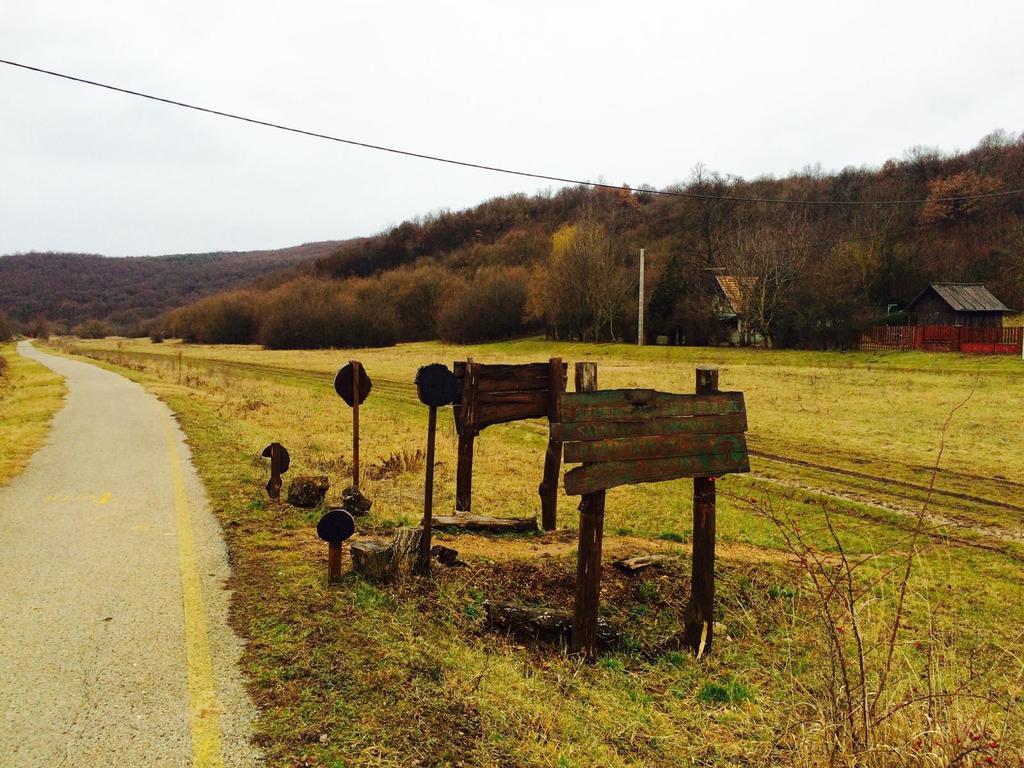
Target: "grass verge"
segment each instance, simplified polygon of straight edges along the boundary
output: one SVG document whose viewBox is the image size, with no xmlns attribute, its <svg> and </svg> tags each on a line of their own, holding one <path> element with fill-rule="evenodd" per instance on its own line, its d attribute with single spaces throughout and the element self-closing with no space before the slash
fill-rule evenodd
<svg viewBox="0 0 1024 768">
<path fill-rule="evenodd" d="M 0 485 L 6 485 L 23 469 L 32 455 L 43 443 L 53 416 L 62 404 L 66 391 L 62 378 L 41 364 L 18 354 L 14 343 L 0 344 Z"/>
<path fill-rule="evenodd" d="M 593 667 L 581 666 L 555 646 L 489 631 L 482 616 L 485 598 L 569 607 L 573 583 L 576 517 L 569 499 L 561 499 L 560 531 L 546 536 L 438 537 L 461 552 L 469 566 L 381 589 L 351 575 L 337 589 L 325 586 L 325 548 L 312 533 L 317 514 L 265 501 L 266 466 L 255 455 L 271 439 L 290 448 L 295 473 L 325 473 L 341 488 L 348 470 L 348 415 L 330 387 L 330 371 L 349 358 L 344 352 L 273 353 L 221 348 L 118 349 L 109 343 L 83 346 L 156 392 L 178 413 L 228 541 L 234 572 L 234 623 L 249 641 L 243 661 L 261 714 L 256 730 L 273 766 L 615 766 L 855 764 L 834 753 L 822 707 L 830 642 L 849 628 L 824 627 L 811 582 L 778 528 L 756 510 L 768 502 L 828 564 L 830 540 L 816 492 L 758 477 L 728 477 L 719 482 L 719 618 L 724 624 L 713 656 L 697 663 L 674 643 L 688 589 L 690 488 L 686 481 L 619 489 L 609 494 L 605 564 L 617 555 L 661 550 L 673 556 L 664 568 L 629 577 L 604 569 L 604 613 L 625 628 L 621 640 Z M 879 506 L 844 497 L 843 477 L 800 467 L 810 485 L 823 484 L 841 495 L 829 501 L 832 526 L 855 570 L 858 600 L 889 616 L 899 599 L 888 576 L 910 557 L 914 565 L 890 688 L 914 698 L 917 687 L 935 680 L 933 652 L 964 660 L 972 675 L 1020 656 L 1024 582 L 1014 546 L 998 552 L 955 540 L 939 525 L 921 546 L 908 543 L 905 520 Z M 722 382 L 746 391 L 752 423 L 761 422 L 760 439 L 801 443 L 804 457 L 833 448 L 853 457 L 884 454 L 885 417 L 867 409 L 858 388 L 874 363 L 780 353 L 774 371 L 769 356 L 728 358 L 734 369 Z M 644 361 L 632 349 L 542 349 L 533 343 L 469 349 L 424 345 L 358 352 L 376 384 L 363 412 L 364 461 L 370 469 L 422 445 L 425 411 L 410 398 L 408 381 L 424 359 L 535 359 L 601 355 L 606 387 L 649 375 L 657 383 L 692 375 L 690 359 Z M 533 511 L 545 437 L 543 423 L 524 423 L 485 431 L 477 456 L 478 510 L 504 516 Z M 931 368 L 914 372 L 905 361 L 874 387 L 905 403 L 917 399 L 918 419 L 904 419 L 902 441 L 925 454 L 936 438 L 929 415 L 980 375 L 1006 379 L 1004 368 L 950 374 Z M 400 470 L 368 475 L 364 488 L 376 502 L 360 533 L 380 533 L 418 519 L 422 475 Z M 965 739 L 999 733 L 998 747 L 967 754 L 1017 766 L 1022 733 L 1020 721 L 986 707 L 956 714 Z M 888 734 L 874 765 L 948 765 L 918 744 L 924 716 Z M 991 699 L 1013 708 L 1024 695 L 1019 671 L 1011 665 L 974 679 Z M 453 503 L 454 443 L 449 414 L 440 429 L 437 508 Z M 950 440 L 964 458 L 964 471 L 982 474 L 988 458 L 974 456 L 955 422 Z M 788 431 L 764 426 L 773 407 L 790 416 Z M 920 459 L 892 450 L 892 462 L 905 470 Z M 868 640 L 885 639 L 880 625 L 860 627 Z M 999 416 L 991 421 L 1001 440 L 1013 438 Z M 997 501 L 1005 487 L 989 474 Z"/>
</svg>

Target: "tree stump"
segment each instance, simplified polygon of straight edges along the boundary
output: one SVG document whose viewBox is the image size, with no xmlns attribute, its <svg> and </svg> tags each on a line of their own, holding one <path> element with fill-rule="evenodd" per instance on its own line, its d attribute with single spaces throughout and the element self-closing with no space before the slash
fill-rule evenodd
<svg viewBox="0 0 1024 768">
<path fill-rule="evenodd" d="M 350 547 L 354 571 L 375 582 L 387 583 L 393 580 L 402 572 L 409 569 L 418 556 L 420 544 L 423 534 L 422 527 L 414 528 L 399 528 L 390 542 L 379 540 L 362 540 L 353 542 Z"/>
</svg>

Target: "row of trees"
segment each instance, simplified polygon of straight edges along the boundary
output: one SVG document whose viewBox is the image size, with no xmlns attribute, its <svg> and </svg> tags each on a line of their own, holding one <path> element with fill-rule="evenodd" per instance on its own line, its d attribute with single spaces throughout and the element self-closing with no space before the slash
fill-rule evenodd
<svg viewBox="0 0 1024 768">
<path fill-rule="evenodd" d="M 264 343 L 269 346 L 355 346 L 434 338 L 466 343 L 542 331 L 558 339 L 635 341 L 638 248 L 647 249 L 649 301 L 645 310 L 650 341 L 662 336 L 674 343 L 714 343 L 725 339 L 724 300 L 714 276 L 733 276 L 741 324 L 749 337 L 778 347 L 851 347 L 866 327 L 884 318 L 888 307 L 905 304 L 930 281 L 983 281 L 1010 307 L 1024 307 L 1024 195 L 992 195 L 1024 184 L 1024 139 L 997 132 L 969 152 L 947 155 L 918 147 L 879 169 L 849 168 L 832 175 L 810 168 L 782 179 L 741 180 L 695 168 L 688 182 L 668 189 L 684 196 L 654 195 L 651 190 L 570 188 L 534 196 L 512 195 L 460 212 L 441 212 L 405 223 L 377 236 L 350 241 L 315 263 L 305 276 L 277 285 L 219 294 L 163 316 L 157 331 L 199 341 Z M 750 198 L 768 201 L 784 198 L 801 203 L 750 202 Z M 881 200 L 912 201 L 898 205 L 872 204 Z"/>
</svg>

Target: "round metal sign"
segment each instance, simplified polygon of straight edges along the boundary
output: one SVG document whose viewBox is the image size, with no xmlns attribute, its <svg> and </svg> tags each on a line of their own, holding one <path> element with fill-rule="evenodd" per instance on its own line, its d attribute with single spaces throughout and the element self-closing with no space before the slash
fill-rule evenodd
<svg viewBox="0 0 1024 768">
<path fill-rule="evenodd" d="M 443 364 L 435 363 L 420 368 L 417 373 L 415 381 L 418 396 L 421 402 L 428 406 L 437 407 L 449 405 L 455 402 L 458 397 L 459 391 L 458 378 Z"/>
<path fill-rule="evenodd" d="M 290 464 L 290 457 L 288 451 L 281 445 L 277 443 L 273 443 L 266 446 L 263 450 L 260 455 L 271 460 L 274 446 L 276 445 L 278 449 L 280 458 L 280 466 L 278 471 L 282 474 L 288 471 Z"/>
<path fill-rule="evenodd" d="M 319 538 L 330 543 L 339 543 L 346 540 L 352 536 L 355 530 L 355 521 L 351 514 L 340 508 L 332 508 L 321 518 L 317 525 L 317 533 Z"/>
<path fill-rule="evenodd" d="M 338 395 L 351 407 L 355 405 L 353 381 L 353 364 L 350 362 L 341 368 L 335 376 L 334 387 Z M 362 404 L 366 399 L 372 387 L 372 383 L 363 366 L 359 363 L 358 367 L 359 385 L 359 395 L 358 404 Z"/>
</svg>

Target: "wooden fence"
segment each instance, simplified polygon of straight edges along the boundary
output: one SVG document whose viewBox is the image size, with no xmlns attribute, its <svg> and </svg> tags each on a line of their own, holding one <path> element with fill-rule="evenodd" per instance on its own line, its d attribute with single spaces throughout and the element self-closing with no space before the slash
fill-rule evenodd
<svg viewBox="0 0 1024 768">
<path fill-rule="evenodd" d="M 914 326 L 875 326 L 861 338 L 860 349 L 868 351 L 885 350 L 917 350 L 943 352 L 961 352 L 979 354 L 996 354 L 1021 355 L 1024 336 L 1024 327 L 993 327 L 918 325 Z"/>
</svg>

